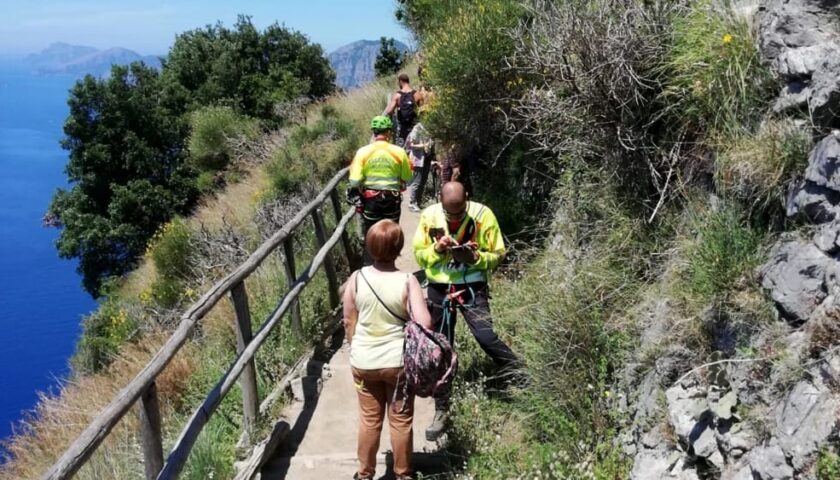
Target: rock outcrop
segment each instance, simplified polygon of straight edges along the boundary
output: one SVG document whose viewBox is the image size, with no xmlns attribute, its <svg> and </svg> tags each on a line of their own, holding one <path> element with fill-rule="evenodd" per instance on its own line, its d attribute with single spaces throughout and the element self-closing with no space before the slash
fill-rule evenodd
<svg viewBox="0 0 840 480">
<path fill-rule="evenodd" d="M 821 140 L 810 153 L 808 165 L 803 179 L 792 188 L 786 206 L 788 216 L 803 215 L 810 223 L 820 224 L 828 222 L 840 217 L 840 131 L 835 130 Z"/>
<path fill-rule="evenodd" d="M 380 40 L 360 40 L 339 48 L 328 55 L 329 62 L 336 73 L 336 84 L 340 87 L 348 90 L 362 85 L 371 81 L 375 78 L 374 64 L 381 45 Z M 404 53 L 409 49 L 406 45 L 396 40 L 395 45 L 400 52 Z"/>
<path fill-rule="evenodd" d="M 662 479 L 780 480 L 815 479 L 815 464 L 820 451 L 838 438 L 840 430 L 840 354 L 835 347 L 840 337 L 840 131 L 831 129 L 840 128 L 840 0 L 760 0 L 756 14 L 761 55 L 784 85 L 774 108 L 776 115 L 786 111 L 808 113 L 815 137 L 821 139 L 811 151 L 802 178 L 787 187 L 786 214 L 801 227 L 798 233 L 784 234 L 769 251 L 767 261 L 755 272 L 762 288 L 773 301 L 781 321 L 748 332 L 751 355 L 736 354 L 735 347 L 715 338 L 710 342 L 717 351 L 710 359 L 682 355 L 679 347 L 662 341 L 670 334 L 669 308 L 659 299 L 648 301 L 641 312 L 641 349 L 659 352 L 655 366 L 646 371 L 634 366 L 626 369 L 624 384 L 631 392 L 622 407 L 631 420 L 622 439 L 624 452 L 635 457 L 631 478 L 635 480 Z M 715 311 L 701 319 L 705 326 L 714 325 Z M 707 335 L 722 337 L 728 334 L 707 327 Z"/>
<path fill-rule="evenodd" d="M 840 24 L 837 20 L 840 9 L 840 0 L 765 0 L 760 3 L 757 14 L 759 29 L 759 45 L 763 60 L 770 64 L 785 84 L 782 92 L 774 108 L 777 112 L 793 108 L 807 108 L 816 124 L 822 127 L 836 127 L 839 118 L 836 114 L 840 111 L 840 44 Z"/>
</svg>

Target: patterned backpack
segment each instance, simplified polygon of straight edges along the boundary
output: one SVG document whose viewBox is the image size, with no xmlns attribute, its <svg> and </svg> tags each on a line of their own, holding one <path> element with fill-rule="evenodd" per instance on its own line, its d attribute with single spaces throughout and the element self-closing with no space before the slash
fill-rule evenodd
<svg viewBox="0 0 840 480">
<path fill-rule="evenodd" d="M 446 394 L 450 390 L 457 368 L 457 355 L 452 348 L 445 335 L 427 329 L 412 319 L 406 324 L 404 350 L 404 371 L 406 376 L 408 387 L 414 394 L 420 397 L 426 397 L 433 396 L 438 393 Z"/>
<path fill-rule="evenodd" d="M 390 310 L 374 290 L 360 269 L 356 281 L 360 275 L 379 302 L 392 316 L 405 322 L 405 335 L 403 352 L 405 383 L 403 384 L 404 390 L 409 391 L 420 397 L 429 397 L 439 393 L 447 393 L 451 387 L 457 368 L 457 355 L 452 348 L 446 336 L 441 333 L 429 330 L 412 319 L 408 320 Z"/>
</svg>

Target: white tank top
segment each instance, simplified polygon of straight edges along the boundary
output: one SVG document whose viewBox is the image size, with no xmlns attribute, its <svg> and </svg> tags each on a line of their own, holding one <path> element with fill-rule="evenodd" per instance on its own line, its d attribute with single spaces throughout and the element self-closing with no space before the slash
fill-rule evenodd
<svg viewBox="0 0 840 480">
<path fill-rule="evenodd" d="M 394 317 L 377 299 L 376 294 L 393 313 L 405 319 L 409 316 L 405 306 L 407 296 L 408 274 L 403 272 L 379 272 L 370 267 L 364 267 L 356 276 L 355 302 L 358 313 L 358 317 L 354 335 L 351 343 L 350 362 L 353 367 L 366 370 L 403 367 L 404 320 Z M 376 291 L 375 296 L 371 287 Z"/>
</svg>

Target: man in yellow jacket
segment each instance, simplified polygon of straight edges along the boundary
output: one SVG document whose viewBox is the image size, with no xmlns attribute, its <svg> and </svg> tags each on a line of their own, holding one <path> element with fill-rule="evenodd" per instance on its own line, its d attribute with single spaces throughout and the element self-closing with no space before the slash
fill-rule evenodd
<svg viewBox="0 0 840 480">
<path fill-rule="evenodd" d="M 389 219 L 398 223 L 401 211 L 401 194 L 412 175 L 412 165 L 404 149 L 389 142 L 393 125 L 389 117 L 377 116 L 371 120 L 371 129 L 374 135 L 374 142 L 359 149 L 352 160 L 349 176 L 348 200 L 356 204 L 362 216 L 363 238 L 371 226 L 380 220 Z M 366 264 L 371 263 L 366 255 Z"/>
<path fill-rule="evenodd" d="M 413 248 L 417 262 L 424 269 L 428 282 L 428 299 L 434 328 L 446 334 L 450 342 L 454 345 L 455 310 L 460 310 L 471 332 L 483 350 L 502 368 L 514 367 L 519 363 L 519 359 L 504 342 L 500 340 L 494 331 L 488 298 L 489 294 L 488 282 L 490 272 L 499 265 L 505 254 L 504 240 L 494 214 L 489 208 L 477 202 L 468 201 L 465 189 L 461 183 L 452 181 L 445 184 L 441 193 L 441 202 L 423 210 L 413 242 Z M 449 389 L 444 389 L 445 393 L 435 398 L 436 412 L 434 420 L 426 432 L 426 440 L 433 441 L 443 432 L 448 421 Z"/>
</svg>

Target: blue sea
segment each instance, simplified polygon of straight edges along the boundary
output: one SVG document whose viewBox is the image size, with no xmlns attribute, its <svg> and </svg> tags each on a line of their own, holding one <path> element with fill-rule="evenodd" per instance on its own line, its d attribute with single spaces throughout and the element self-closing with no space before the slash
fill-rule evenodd
<svg viewBox="0 0 840 480">
<path fill-rule="evenodd" d="M 67 97 L 75 78 L 67 76 L 34 76 L 11 64 L 0 64 L 0 307 L 0 434 L 0 439 L 7 438 L 16 422 L 37 403 L 37 392 L 54 390 L 68 371 L 68 364 L 81 330 L 81 317 L 95 308 L 95 302 L 81 289 L 81 279 L 75 271 L 76 262 L 60 259 L 54 246 L 59 230 L 41 227 L 41 219 L 56 188 L 67 186 L 64 171 L 68 153 L 59 147 L 63 123 L 68 114 Z"/>
</svg>

